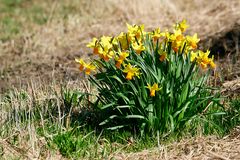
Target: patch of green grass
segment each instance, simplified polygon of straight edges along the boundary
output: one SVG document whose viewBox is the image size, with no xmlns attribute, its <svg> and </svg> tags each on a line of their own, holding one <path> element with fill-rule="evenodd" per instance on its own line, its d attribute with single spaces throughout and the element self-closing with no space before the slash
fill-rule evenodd
<svg viewBox="0 0 240 160">
<path fill-rule="evenodd" d="M 81 129 L 74 129 L 62 132 L 54 136 L 52 140 L 49 141 L 49 145 L 53 148 L 58 149 L 63 156 L 70 158 L 88 158 L 93 159 L 91 158 L 106 159 L 111 155 L 119 151 L 124 152 L 136 152 L 148 148 L 156 147 L 157 143 L 156 139 L 148 137 L 140 137 L 136 135 L 134 136 L 130 133 L 126 131 L 120 132 L 101 132 L 101 134 L 97 133 L 93 130 L 87 130 L 83 128 Z"/>
<path fill-rule="evenodd" d="M 9 7 L 14 7 L 18 6 L 25 1 L 27 0 L 1 0 L 0 2 L 6 6 Z"/>
<path fill-rule="evenodd" d="M 21 28 L 21 24 L 17 21 L 14 19 L 10 17 L 4 17 L 3 19 L 2 17 L 1 23 L 0 27 L 1 26 L 0 30 L 1 34 L 0 33 L 1 37 L 1 40 L 6 40 L 13 36 L 13 35 L 17 35 L 20 32 Z"/>
<path fill-rule="evenodd" d="M 6 41 L 7 40 L 14 38 L 20 35 L 25 28 L 30 28 L 34 25 L 42 25 L 46 23 L 47 21 L 50 8 L 44 8 L 44 3 L 36 3 L 35 1 L 19 0 L 0 0 L 0 29 L 1 33 L 0 36 L 0 40 Z"/>
</svg>

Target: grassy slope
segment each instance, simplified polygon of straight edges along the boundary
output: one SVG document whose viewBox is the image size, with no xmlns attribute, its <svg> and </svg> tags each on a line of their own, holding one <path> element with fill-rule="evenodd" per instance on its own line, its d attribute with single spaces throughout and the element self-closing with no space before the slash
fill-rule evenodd
<svg viewBox="0 0 240 160">
<path fill-rule="evenodd" d="M 239 23 L 239 10 L 240 2 L 237 0 L 232 0 L 231 3 L 223 0 L 220 1 L 214 0 L 210 2 L 204 0 L 196 2 L 185 0 L 175 2 L 171 1 L 160 1 L 154 0 L 150 2 L 133 0 L 129 1 L 125 0 L 120 2 L 109 0 L 105 0 L 100 3 L 96 0 L 92 1 L 63 0 L 59 1 L 21 0 L 1 0 L 0 6 L 1 10 L 0 19 L 0 29 L 4 32 L 0 32 L 0 39 L 2 40 L 0 44 L 0 57 L 1 65 L 0 69 L 1 81 L 0 88 L 5 89 L 12 85 L 19 86 L 20 81 L 23 85 L 30 81 L 29 78 L 36 80 L 39 75 L 46 81 L 53 80 L 73 80 L 79 78 L 73 59 L 80 56 L 88 56 L 89 50 L 86 49 L 85 44 L 94 36 L 98 37 L 104 34 L 113 35 L 122 31 L 126 30 L 125 23 L 144 23 L 148 29 L 153 27 L 160 26 L 163 30 L 182 18 L 186 18 L 190 24 L 189 33 L 197 32 L 202 40 L 213 35 L 221 34 L 221 32 L 230 28 L 236 23 Z"/>
<path fill-rule="evenodd" d="M 144 23 L 149 29 L 158 26 L 163 28 L 168 26 L 184 17 L 188 20 L 191 26 L 190 33 L 198 32 L 200 37 L 204 39 L 227 29 L 239 21 L 240 14 L 239 9 L 240 3 L 236 0 L 232 0 L 231 2 L 214 0 L 210 2 L 205 0 L 195 2 L 187 0 L 177 2 L 169 1 L 155 1 L 147 2 L 142 0 L 122 1 L 105 0 L 100 3 L 96 0 L 91 1 L 65 0 L 55 1 L 29 0 L 0 0 L 0 79 L 0 88 L 6 90 L 10 85 L 14 85 L 19 88 L 14 91 L 10 91 L 0 95 L 1 111 L 0 125 L 2 126 L 0 132 L 0 158 L 19 157 L 22 159 L 29 158 L 58 159 L 62 157 L 58 152 L 49 148 L 61 148 L 70 145 L 64 153 L 71 154 L 71 148 L 81 148 L 83 143 L 85 147 L 83 150 L 88 158 L 114 157 L 118 159 L 137 157 L 146 159 L 159 157 L 165 158 L 180 154 L 182 159 L 195 155 L 191 152 L 200 154 L 197 149 L 190 149 L 190 152 L 180 152 L 186 147 L 183 141 L 184 145 L 177 148 L 167 145 L 159 152 L 155 148 L 150 154 L 150 151 L 142 152 L 135 154 L 126 152 L 140 150 L 147 147 L 157 146 L 156 140 L 148 140 L 146 144 L 140 140 L 134 139 L 133 142 L 129 135 L 116 134 L 115 143 L 111 143 L 104 136 L 98 137 L 94 133 L 86 134 L 87 130 L 83 132 L 76 132 L 74 136 L 70 136 L 62 117 L 58 115 L 54 115 L 46 111 L 51 111 L 51 105 L 60 108 L 63 104 L 63 98 L 61 98 L 59 81 L 63 81 L 70 84 L 71 88 L 80 88 L 81 91 L 87 89 L 79 81 L 79 73 L 72 62 L 75 57 L 81 55 L 86 56 L 89 51 L 85 49 L 85 44 L 94 36 L 99 36 L 103 34 L 114 34 L 126 29 L 125 23 Z M 186 142 L 186 146 L 194 147 L 193 143 L 199 143 L 194 141 L 192 142 Z M 200 146 L 204 150 L 211 146 L 204 145 Z M 233 155 L 234 152 L 227 152 L 224 156 Z M 56 133 L 61 133 L 60 137 L 56 137 Z M 215 157 L 210 152 L 208 157 Z M 240 143 L 236 140 L 232 145 Z M 230 137 L 226 140 L 231 140 L 235 137 Z M 78 145 L 70 144 L 75 141 Z M 5 123 L 6 118 L 11 119 Z M 217 144 L 225 143 L 224 140 Z M 63 142 L 64 138 L 69 141 Z M 207 153 L 201 152 L 202 156 Z M 39 111 L 34 110 L 35 106 Z M 20 118 L 19 121 L 13 118 Z M 24 84 L 28 84 L 27 88 Z M 55 140 L 56 143 L 51 143 Z"/>
</svg>

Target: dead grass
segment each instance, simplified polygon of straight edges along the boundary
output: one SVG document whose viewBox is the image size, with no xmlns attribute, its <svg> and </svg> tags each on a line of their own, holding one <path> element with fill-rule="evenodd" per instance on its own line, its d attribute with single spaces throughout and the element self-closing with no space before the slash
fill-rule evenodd
<svg viewBox="0 0 240 160">
<path fill-rule="evenodd" d="M 150 1 L 138 0 L 105 0 L 101 1 L 95 0 L 90 1 L 68 0 L 52 1 L 32 0 L 34 1 L 24 2 L 20 8 L 25 9 L 30 8 L 33 4 L 38 5 L 43 8 L 43 13 L 46 18 L 46 23 L 38 24 L 26 16 L 19 16 L 17 12 L 12 13 L 10 17 L 17 20 L 22 25 L 18 34 L 7 40 L 0 41 L 0 91 L 4 92 L 11 87 L 24 88 L 33 81 L 36 86 L 44 83 L 49 87 L 55 87 L 59 89 L 59 83 L 62 81 L 74 83 L 78 83 L 79 79 L 82 79 L 73 61 L 75 57 L 83 56 L 88 57 L 90 52 L 84 45 L 93 37 L 99 37 L 104 34 L 113 35 L 126 30 L 125 22 L 139 24 L 143 23 L 149 29 L 159 26 L 164 29 L 170 26 L 178 20 L 187 19 L 190 25 L 188 32 L 191 33 L 197 32 L 202 40 L 201 48 L 209 48 L 216 44 L 220 44 L 219 39 L 224 38 L 221 42 L 222 46 L 227 38 L 224 34 L 233 31 L 234 26 L 240 26 L 240 0 L 234 0 L 229 1 L 225 0 L 183 0 L 179 1 L 169 0 L 154 0 Z M 112 156 L 116 159 L 240 159 L 240 142 L 239 131 L 236 131 L 234 136 L 231 135 L 222 139 L 218 139 L 215 137 L 202 137 L 187 139 L 168 145 L 164 145 L 156 149 L 147 150 L 136 153 L 114 153 Z M 1 153 L 1 145 L 6 155 L 14 158 L 18 156 L 23 159 L 58 159 L 63 158 L 57 153 L 53 154 L 48 151 L 44 150 L 45 142 L 32 132 L 33 141 L 22 141 L 25 148 L 17 148 L 4 139 L 0 139 L 0 155 Z M 232 64 L 232 51 L 228 51 L 226 55 L 231 58 L 219 60 L 219 70 L 224 74 L 221 81 L 227 80 L 224 77 L 234 77 L 228 80 L 236 79 L 240 74 L 236 74 L 239 70 L 239 63 Z M 234 51 L 238 57 L 234 60 L 239 60 L 239 36 L 236 35 L 238 42 L 235 42 Z M 44 99 L 48 95 L 36 89 L 39 99 Z M 23 138 L 30 130 L 34 131 L 31 125 L 28 131 L 20 130 Z M 4 17 L 9 16 L 7 13 L 0 13 L 0 20 Z M 12 134 L 19 134 L 18 130 Z M 48 152 L 46 154 L 40 155 L 44 152 Z"/>
<path fill-rule="evenodd" d="M 126 30 L 125 23 L 145 24 L 148 29 L 159 26 L 163 29 L 181 19 L 186 18 L 191 26 L 189 30 L 190 33 L 197 32 L 205 44 L 211 45 L 215 35 L 221 35 L 231 28 L 236 24 L 239 24 L 240 10 L 240 2 L 236 0 L 229 1 L 219 0 L 206 1 L 208 0 L 194 1 L 185 0 L 179 1 L 152 1 L 148 2 L 143 0 L 119 1 L 105 0 L 100 3 L 96 0 L 92 1 L 79 1 L 73 0 L 69 1 L 64 0 L 60 1 L 47 1 L 40 3 L 45 10 L 47 21 L 44 25 L 39 25 L 32 22 L 22 29 L 21 34 L 16 38 L 0 43 L 0 57 L 1 65 L 0 69 L 1 77 L 1 83 L 0 88 L 6 88 L 12 85 L 17 86 L 20 82 L 24 84 L 31 78 L 35 78 L 39 76 L 47 80 L 74 80 L 78 79 L 78 72 L 73 61 L 74 57 L 87 56 L 91 52 L 85 48 L 85 44 L 93 37 L 98 37 L 104 34 L 112 35 Z M 33 4 L 36 4 L 40 1 L 36 0 Z M 24 6 L 29 8 L 29 5 Z"/>
<path fill-rule="evenodd" d="M 197 160 L 214 159 L 225 160 L 240 159 L 240 132 L 238 127 L 230 135 L 225 137 L 221 139 L 214 137 L 201 137 L 201 136 L 194 138 L 184 139 L 179 142 L 175 142 L 171 144 L 167 145 L 162 145 L 158 148 L 147 150 L 142 151 L 137 153 L 118 153 L 113 156 L 115 159 L 122 160 L 151 160 L 158 159 L 171 160 L 175 159 L 184 160 L 188 159 L 191 160 Z"/>
</svg>

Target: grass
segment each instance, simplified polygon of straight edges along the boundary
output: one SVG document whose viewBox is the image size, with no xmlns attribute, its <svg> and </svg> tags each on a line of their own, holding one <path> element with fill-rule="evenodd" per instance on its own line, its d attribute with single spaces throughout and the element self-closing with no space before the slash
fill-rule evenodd
<svg viewBox="0 0 240 160">
<path fill-rule="evenodd" d="M 138 135 L 134 135 L 129 132 L 106 132 L 97 130 L 85 123 L 81 126 L 77 125 L 80 121 L 76 120 L 72 121 L 68 127 L 66 121 L 68 117 L 64 112 L 68 109 L 62 107 L 74 107 L 73 110 L 81 106 L 75 104 L 79 102 L 73 101 L 70 106 L 66 101 L 69 97 L 69 92 L 63 92 L 64 97 L 59 93 L 52 91 L 45 99 L 37 100 L 38 95 L 41 91 L 37 93 L 36 97 L 25 91 L 19 91 L 15 90 L 5 94 L 1 99 L 2 108 L 1 109 L 1 117 L 2 117 L 0 125 L 1 129 L 0 134 L 1 145 L 6 145 L 6 143 L 13 147 L 21 147 L 22 152 L 18 153 L 22 156 L 31 158 L 31 152 L 35 156 L 45 156 L 47 155 L 42 155 L 41 148 L 47 148 L 48 150 L 59 151 L 63 157 L 74 158 L 80 157 L 85 158 L 96 158 L 100 159 L 108 157 L 113 154 L 122 150 L 130 152 L 131 151 L 138 151 L 144 148 L 156 146 L 156 141 L 154 142 L 151 138 L 145 139 L 146 141 L 141 140 Z M 79 94 L 81 92 L 76 90 L 72 96 Z M 44 145 L 39 144 L 41 140 L 44 141 Z M 3 153 L 2 158 L 7 158 Z M 4 153 L 8 152 L 4 148 Z M 46 91 L 41 92 L 46 94 Z M 71 114 L 77 114 L 76 112 Z"/>
<path fill-rule="evenodd" d="M 0 59 L 3 63 L 0 68 L 1 72 L 2 82 L 0 88 L 5 90 L 13 84 L 18 84 L 18 77 L 22 83 L 29 82 L 29 77 L 38 78 L 39 74 L 43 80 L 50 79 L 53 74 L 56 80 L 71 79 L 77 79 L 79 74 L 73 61 L 74 58 L 80 56 L 88 56 L 89 50 L 84 49 L 86 44 L 91 38 L 103 35 L 113 35 L 125 30 L 125 26 L 126 22 L 133 24 L 144 24 L 149 27 L 146 30 L 160 26 L 162 31 L 169 27 L 175 22 L 187 17 L 191 28 L 188 33 L 198 33 L 203 43 L 208 42 L 208 38 L 220 34 L 227 29 L 230 29 L 238 20 L 240 2 L 234 1 L 228 2 L 223 0 L 219 1 L 215 0 L 207 3 L 206 1 L 196 1 L 182 0 L 184 3 L 178 1 L 174 2 L 162 0 L 163 1 L 155 0 L 150 2 L 133 0 L 129 1 L 125 0 L 123 2 L 108 0 L 104 0 L 101 4 L 96 0 L 91 1 L 63 0 L 58 1 L 24 0 L 18 2 L 16 6 L 7 5 L 5 1 L 1 0 L 0 7 L 0 23 L 3 23 L 2 19 L 9 19 L 15 24 L 0 25 L 0 40 Z M 17 28 L 17 34 L 11 31 L 11 28 Z M 36 19 L 40 19 L 42 22 L 37 24 Z M 206 45 L 206 49 L 212 47 Z M 217 20 L 212 21 L 213 17 Z"/>
<path fill-rule="evenodd" d="M 1 64 L 0 68 L 1 78 L 0 88 L 4 88 L 6 92 L 1 92 L 0 97 L 0 159 L 59 159 L 64 158 L 101 159 L 113 157 L 117 159 L 142 157 L 132 153 L 147 149 L 149 154 L 157 146 L 155 158 L 163 156 L 167 154 L 179 156 L 177 150 L 185 150 L 167 146 L 179 146 L 174 141 L 180 141 L 181 137 L 171 136 L 160 139 L 156 136 L 142 138 L 136 133 L 132 133 L 128 131 L 111 133 L 100 130 L 86 124 L 95 122 L 93 117 L 97 117 L 95 113 L 91 110 L 87 101 L 78 102 L 82 92 L 93 90 L 78 81 L 79 73 L 75 65 L 71 64 L 74 58 L 89 51 L 79 51 L 91 37 L 107 34 L 114 34 L 120 31 L 125 26 L 125 22 L 149 25 L 151 29 L 156 26 L 165 27 L 182 18 L 192 16 L 188 20 L 193 27 L 189 32 L 198 32 L 200 37 L 204 39 L 219 32 L 223 31 L 238 20 L 238 10 L 239 2 L 235 1 L 228 2 L 215 0 L 210 2 L 204 1 L 195 2 L 186 0 L 178 2 L 152 1 L 146 5 L 146 1 L 115 1 L 107 0 L 99 4 L 97 0 L 92 1 L 64 0 L 55 1 L 47 0 L 0 0 L 0 56 Z M 239 108 L 240 98 L 225 101 L 227 111 L 226 116 L 215 121 L 222 124 L 225 129 L 222 136 L 228 134 L 235 126 L 239 125 Z M 39 75 L 46 81 L 44 74 L 54 75 L 60 80 L 74 85 L 61 88 L 60 84 L 33 81 L 33 84 L 29 83 L 32 76 Z M 24 88 L 12 89 L 8 88 L 7 82 L 11 85 L 19 86 L 19 76 Z M 191 140 L 192 135 L 187 134 L 181 136 Z M 191 144 L 183 142 L 183 148 Z M 198 140 L 191 143 L 202 144 Z M 167 149 L 159 151 L 161 147 Z M 212 139 L 206 142 L 213 143 Z M 238 147 L 233 143 L 234 149 Z M 144 152 L 142 158 L 146 157 Z"/>
<path fill-rule="evenodd" d="M 191 132 L 184 133 L 180 136 L 172 135 L 165 137 L 152 136 L 148 137 L 142 137 L 137 133 L 125 130 L 118 130 L 114 132 L 99 129 L 95 122 L 98 115 L 88 107 L 88 101 L 84 101 L 81 97 L 85 91 L 84 89 L 80 90 L 73 89 L 77 86 L 71 86 L 67 85 L 59 89 L 49 88 L 47 89 L 43 87 L 39 88 L 30 88 L 28 90 L 11 90 L 2 95 L 0 99 L 1 106 L 0 137 L 0 143 L 2 147 L 2 153 L 1 157 L 5 159 L 14 155 L 30 158 L 36 157 L 49 157 L 53 155 L 68 158 L 103 159 L 116 156 L 121 153 L 127 154 L 131 152 L 138 152 L 145 149 L 159 147 L 159 144 L 163 145 L 167 145 L 175 141 L 178 141 L 184 137 L 188 136 L 192 137 Z M 215 120 L 216 123 L 220 123 L 225 129 L 224 134 L 219 136 L 223 136 L 230 132 L 236 126 L 240 124 L 239 106 L 240 98 L 229 101 L 229 107 L 225 116 Z M 193 133 L 193 135 L 200 135 L 202 131 Z M 81 83 L 75 85 L 84 85 Z M 68 115 L 70 115 L 70 120 Z"/>
</svg>

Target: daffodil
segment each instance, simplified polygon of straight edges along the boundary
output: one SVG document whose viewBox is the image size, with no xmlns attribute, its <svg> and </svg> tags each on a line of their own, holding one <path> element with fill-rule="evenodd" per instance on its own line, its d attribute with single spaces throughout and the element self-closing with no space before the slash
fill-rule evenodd
<svg viewBox="0 0 240 160">
<path fill-rule="evenodd" d="M 166 59 L 167 59 L 167 54 L 168 53 L 164 52 L 160 54 L 159 60 L 162 62 Z"/>
<path fill-rule="evenodd" d="M 114 54 L 115 55 L 113 51 L 111 50 L 107 51 L 103 51 L 99 53 L 100 58 L 101 58 L 105 61 L 107 62 L 108 61 L 113 58 Z"/>
<path fill-rule="evenodd" d="M 186 30 L 189 26 L 186 21 L 187 20 L 185 20 L 181 21 L 181 22 L 176 24 L 175 27 L 175 29 L 179 29 L 183 32 L 187 31 Z"/>
<path fill-rule="evenodd" d="M 141 43 L 137 44 L 139 43 L 136 42 L 132 44 L 133 49 L 135 50 L 137 54 L 139 54 L 143 51 L 145 50 L 145 46 Z"/>
<path fill-rule="evenodd" d="M 174 33 L 170 36 L 170 40 L 173 41 L 182 41 L 184 38 L 183 34 L 182 36 L 182 31 L 180 30 L 174 30 Z"/>
<path fill-rule="evenodd" d="M 191 62 L 195 61 L 198 55 L 198 53 L 197 52 L 193 52 L 193 50 L 190 54 L 190 58 L 191 56 L 190 60 Z"/>
<path fill-rule="evenodd" d="M 155 92 L 160 90 L 160 88 L 159 88 L 157 83 L 155 83 L 151 86 L 150 84 L 147 84 L 147 87 L 150 91 L 150 96 L 153 97 L 155 96 Z"/>
<path fill-rule="evenodd" d="M 182 46 L 184 38 L 183 34 L 182 36 L 182 32 L 179 28 L 178 30 L 174 30 L 174 32 L 171 36 L 170 34 L 170 39 L 172 43 L 172 49 L 177 53 L 179 48 Z"/>
<path fill-rule="evenodd" d="M 128 45 L 130 41 L 128 41 L 127 36 L 127 34 L 122 32 L 117 36 L 118 41 L 120 42 L 121 48 L 122 50 L 126 50 L 128 47 Z"/>
<path fill-rule="evenodd" d="M 112 40 L 112 44 L 115 46 L 118 46 L 118 40 L 115 36 Z"/>
<path fill-rule="evenodd" d="M 139 77 L 140 73 L 140 69 L 136 67 L 132 66 L 129 62 L 129 64 L 126 64 L 124 67 L 124 68 L 123 72 L 128 74 L 126 74 L 126 79 L 129 80 L 133 80 L 131 79 L 135 76 Z"/>
<path fill-rule="evenodd" d="M 128 35 L 131 39 L 132 40 L 136 39 L 134 38 L 140 39 L 142 34 L 144 33 L 144 25 L 139 25 L 141 26 L 135 25 L 131 25 L 127 24 L 128 31 Z"/>
<path fill-rule="evenodd" d="M 101 46 L 105 52 L 106 52 L 112 48 L 113 46 L 111 42 L 112 38 L 113 37 L 106 36 L 102 36 L 100 40 L 100 42 Z"/>
<path fill-rule="evenodd" d="M 83 71 L 85 67 L 86 64 L 82 58 L 78 59 L 75 59 L 76 62 L 80 64 L 79 69 L 81 71 Z"/>
<path fill-rule="evenodd" d="M 157 41 L 161 36 L 160 28 L 158 28 L 154 30 L 151 35 L 154 41 Z"/>
<path fill-rule="evenodd" d="M 200 68 L 206 69 L 209 64 L 212 68 L 215 68 L 216 66 L 214 62 L 213 63 L 213 58 L 215 57 L 210 58 L 208 57 L 210 53 L 210 51 L 208 50 L 205 52 L 204 52 L 200 50 L 196 59 L 197 63 L 202 67 Z"/>
<path fill-rule="evenodd" d="M 96 68 L 93 64 L 89 63 L 90 64 L 86 64 L 85 66 L 86 70 L 85 68 L 85 74 L 90 75 L 91 72 L 95 71 Z"/>
<path fill-rule="evenodd" d="M 119 52 L 118 56 L 115 58 L 116 62 L 116 67 L 119 68 L 120 68 L 120 67 L 123 62 L 129 55 L 129 53 L 127 52 Z"/>
<path fill-rule="evenodd" d="M 213 60 L 214 60 L 214 54 L 210 60 L 209 58 L 209 64 L 212 69 L 215 69 L 216 67 L 216 65 Z"/>
<path fill-rule="evenodd" d="M 93 38 L 92 41 L 87 44 L 87 47 L 90 48 L 94 48 L 95 47 L 98 40 L 97 38 Z"/>
<path fill-rule="evenodd" d="M 189 49 L 196 49 L 197 47 L 197 45 L 200 40 L 197 36 L 196 32 L 193 36 L 186 36 L 187 45 L 189 46 Z"/>
<path fill-rule="evenodd" d="M 206 64 L 210 63 L 209 62 L 209 58 L 208 57 L 210 53 L 210 51 L 208 50 L 205 52 L 204 52 L 200 50 L 199 49 L 199 53 L 197 59 L 197 60 L 199 63 L 202 62 Z"/>
<path fill-rule="evenodd" d="M 165 31 L 161 33 L 161 35 L 164 39 L 165 43 L 166 42 L 170 39 L 170 34 L 168 30 L 165 30 Z"/>
<path fill-rule="evenodd" d="M 99 53 L 99 49 L 98 40 L 97 38 L 93 38 L 92 41 L 87 44 L 88 49 L 89 48 L 93 48 L 93 52 L 94 54 L 98 54 Z"/>
</svg>

